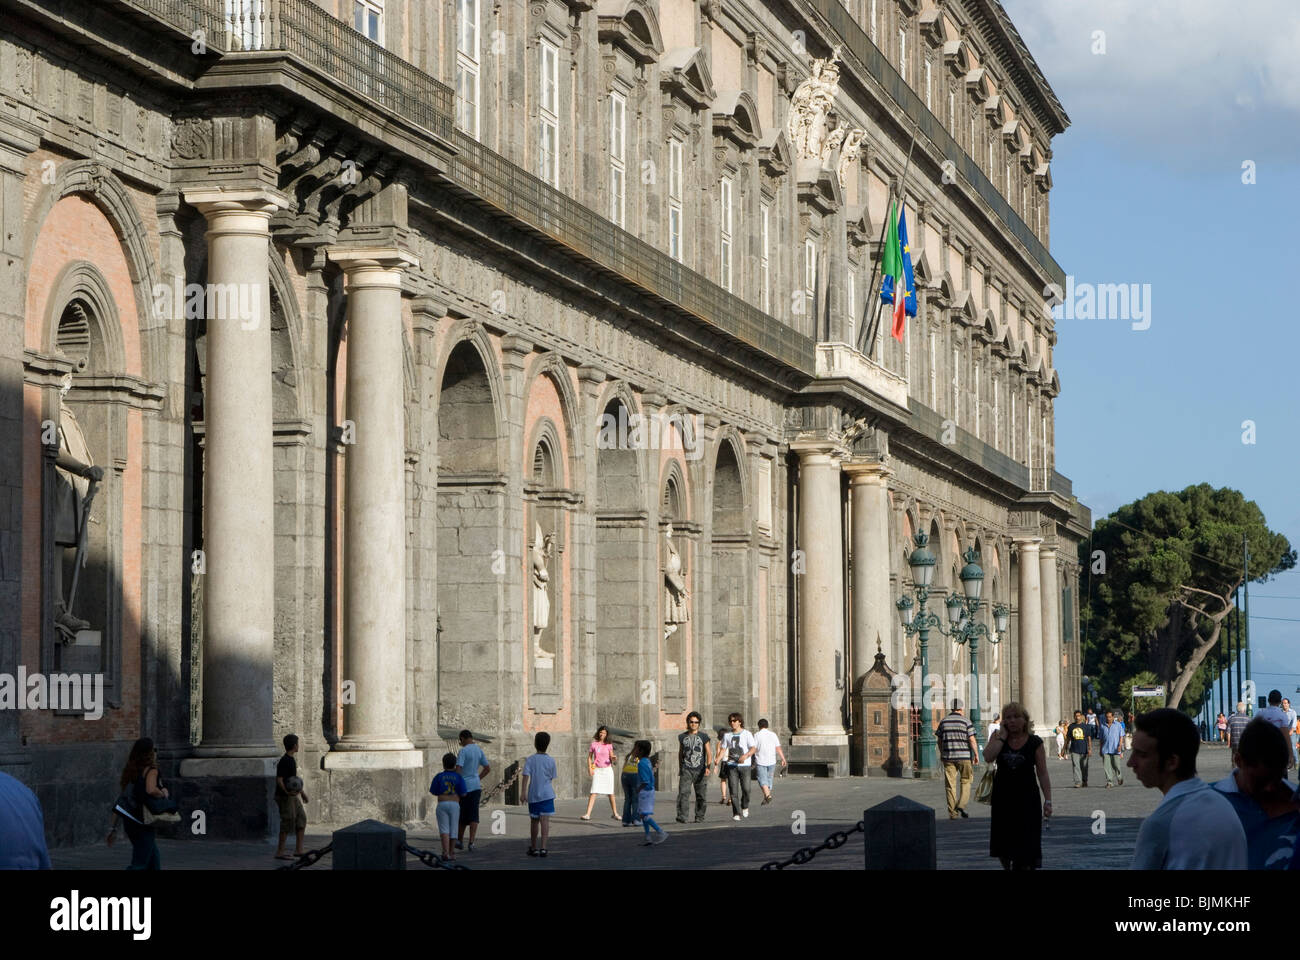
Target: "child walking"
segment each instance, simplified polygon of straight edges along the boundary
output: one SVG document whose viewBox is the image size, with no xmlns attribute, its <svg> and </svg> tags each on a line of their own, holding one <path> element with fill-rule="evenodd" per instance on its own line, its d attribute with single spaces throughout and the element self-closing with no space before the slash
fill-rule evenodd
<svg viewBox="0 0 1300 960">
<path fill-rule="evenodd" d="M 530 820 L 530 844 L 527 855 L 545 857 L 549 854 L 546 847 L 549 831 L 549 817 L 554 815 L 554 800 L 556 796 L 553 783 L 557 776 L 557 769 L 554 759 L 546 753 L 551 739 L 550 735 L 543 731 L 536 734 L 534 743 L 537 752 L 526 759 L 522 774 L 522 788 L 528 801 Z"/>
<path fill-rule="evenodd" d="M 442 861 L 454 861 L 453 840 L 457 834 L 462 797 L 467 793 L 465 779 L 455 771 L 457 756 L 449 752 L 442 757 L 443 771 L 434 777 L 429 791 L 437 798 L 436 817 L 442 848 Z"/>
<path fill-rule="evenodd" d="M 646 740 L 638 740 L 635 745 L 634 753 L 638 758 L 638 807 L 645 833 L 645 845 L 662 843 L 667 837 L 666 832 L 653 819 L 655 796 L 655 784 L 653 768 L 649 758 L 652 751 L 651 743 Z M 651 834 L 652 827 L 655 833 Z"/>
</svg>

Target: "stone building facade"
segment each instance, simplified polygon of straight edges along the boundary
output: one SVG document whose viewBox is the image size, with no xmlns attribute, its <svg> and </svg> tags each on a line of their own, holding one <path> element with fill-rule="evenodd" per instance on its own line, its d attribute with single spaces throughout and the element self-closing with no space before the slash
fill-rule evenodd
<svg viewBox="0 0 1300 960">
<path fill-rule="evenodd" d="M 315 821 L 422 820 L 429 772 L 462 726 L 488 739 L 494 782 L 530 751 L 535 731 L 552 732 L 562 795 L 585 794 L 585 746 L 598 723 L 651 739 L 664 752 L 660 787 L 675 783 L 674 736 L 691 708 L 719 727 L 730 710 L 768 718 L 796 760 L 842 776 L 853 768 L 853 692 L 883 651 L 891 668 L 924 685 L 893 605 L 908 589 L 912 535 L 926 532 L 938 560 L 934 598 L 955 587 L 966 548 L 980 551 L 987 598 L 1011 606 L 1011 633 L 980 655 L 990 703 L 1017 696 L 1046 727 L 1078 698 L 1077 547 L 1091 520 L 1054 467 L 1055 335 L 1043 292 L 1064 277 L 1047 251 L 1051 140 L 1069 120 L 997 0 L 503 0 L 0 0 L 0 436 L 0 675 L 102 675 L 102 717 L 67 702 L 0 704 L 0 767 L 36 788 L 55 844 L 97 839 L 129 742 L 146 734 L 213 836 L 260 834 L 274 826 L 268 779 L 283 733 L 298 732 Z M 869 334 L 882 230 L 894 195 L 904 197 L 919 305 L 902 341 Z M 929 659 L 943 695 L 966 691 L 967 650 L 935 636 Z"/>
</svg>

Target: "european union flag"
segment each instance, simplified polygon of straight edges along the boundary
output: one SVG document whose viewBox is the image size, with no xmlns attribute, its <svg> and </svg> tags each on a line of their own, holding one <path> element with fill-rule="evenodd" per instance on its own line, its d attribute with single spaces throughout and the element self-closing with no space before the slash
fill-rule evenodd
<svg viewBox="0 0 1300 960">
<path fill-rule="evenodd" d="M 897 248 L 899 255 L 907 293 L 905 305 L 905 314 L 915 318 L 917 310 L 916 290 L 905 221 L 905 208 L 899 211 L 897 230 Z M 890 272 L 890 265 L 886 263 L 881 289 L 881 302 L 893 305 L 895 278 Z M 887 240 L 885 258 L 889 260 L 889 248 L 893 245 Z"/>
</svg>

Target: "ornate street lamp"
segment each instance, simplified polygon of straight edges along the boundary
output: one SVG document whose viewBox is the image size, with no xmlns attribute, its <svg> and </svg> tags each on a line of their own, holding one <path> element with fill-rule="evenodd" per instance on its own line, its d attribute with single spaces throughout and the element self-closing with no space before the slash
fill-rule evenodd
<svg viewBox="0 0 1300 960">
<path fill-rule="evenodd" d="M 913 599 L 905 594 L 896 604 L 905 635 L 919 634 L 919 652 L 922 675 L 920 764 L 919 777 L 934 777 L 938 769 L 937 742 L 932 729 L 928 690 L 924 687 L 928 676 L 928 633 L 931 628 L 961 644 L 970 643 L 971 667 L 975 688 L 971 709 L 971 721 L 978 728 L 980 724 L 979 700 L 978 641 L 982 635 L 992 643 L 998 643 L 1008 626 L 1009 612 L 1004 604 L 996 604 L 993 608 L 995 630 L 990 632 L 986 624 L 977 621 L 984 574 L 977 561 L 978 555 L 972 548 L 964 553 L 966 564 L 959 574 L 964 596 L 954 592 L 944 601 L 951 630 L 945 630 L 939 617 L 925 610 L 935 564 L 934 555 L 927 549 L 928 535 L 919 532 L 914 538 L 917 547 L 909 558 L 919 612 L 913 613 Z"/>
</svg>

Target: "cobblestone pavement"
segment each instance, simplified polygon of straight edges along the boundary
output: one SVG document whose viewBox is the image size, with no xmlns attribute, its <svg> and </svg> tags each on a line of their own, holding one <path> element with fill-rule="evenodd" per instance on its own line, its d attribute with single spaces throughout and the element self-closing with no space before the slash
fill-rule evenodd
<svg viewBox="0 0 1300 960">
<path fill-rule="evenodd" d="M 705 824 L 675 824 L 675 796 L 662 791 L 656 797 L 656 819 L 671 836 L 660 846 L 644 847 L 641 828 L 624 828 L 598 805 L 590 822 L 580 821 L 586 800 L 557 801 L 547 859 L 526 857 L 529 825 L 525 807 L 484 807 L 476 851 L 458 853 L 461 863 L 474 869 L 755 869 L 768 860 L 789 858 L 800 847 L 818 844 L 833 831 L 850 828 L 862 817 L 862 811 L 897 794 L 935 808 L 939 869 L 996 869 L 999 865 L 988 856 L 989 807 L 971 802 L 969 820 L 948 821 L 942 781 L 791 776 L 776 780 L 773 803 L 763 807 L 757 783 L 752 789 L 750 818 L 735 823 L 721 804 L 715 781 Z M 1104 772 L 1094 756 L 1088 789 L 1073 789 L 1069 762 L 1048 758 L 1055 813 L 1043 838 L 1044 869 L 1126 869 L 1130 861 L 1139 824 L 1158 804 L 1161 795 L 1126 777 L 1123 787 L 1106 790 Z M 225 842 L 210 838 L 176 840 L 159 838 L 164 869 L 273 869 L 279 865 L 269 844 Z M 123 837 L 112 849 L 104 845 L 51 850 L 54 869 L 118 870 L 130 859 L 130 847 Z M 791 869 L 862 869 L 865 838 L 858 832 L 842 848 L 821 852 L 810 864 Z M 1213 783 L 1230 769 L 1226 748 L 1203 745 L 1197 766 L 1203 779 Z M 409 831 L 408 842 L 420 849 L 438 850 L 437 831 L 423 827 Z M 319 848 L 330 841 L 330 827 L 309 825 L 306 849 Z M 328 854 L 309 870 L 330 870 Z M 807 832 L 799 836 L 793 829 L 800 814 Z M 1100 815 L 1104 815 L 1104 833 L 1092 831 Z M 426 869 L 411 857 L 407 869 Z"/>
</svg>

